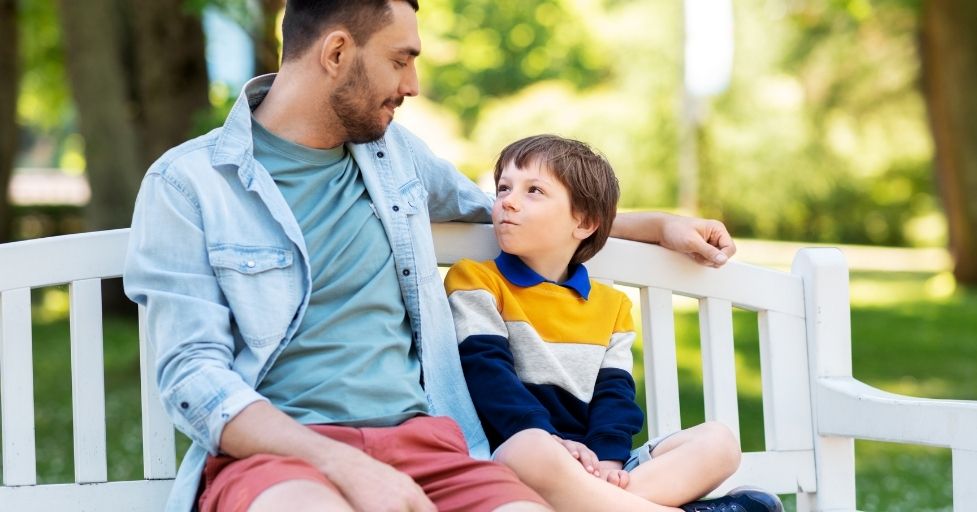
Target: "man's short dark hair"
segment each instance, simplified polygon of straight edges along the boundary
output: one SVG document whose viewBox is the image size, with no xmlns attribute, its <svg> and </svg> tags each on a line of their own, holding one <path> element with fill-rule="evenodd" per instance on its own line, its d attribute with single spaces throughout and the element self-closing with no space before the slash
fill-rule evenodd
<svg viewBox="0 0 977 512">
<path fill-rule="evenodd" d="M 286 61 L 300 57 L 316 42 L 326 29 L 342 27 L 348 31 L 357 45 L 364 45 L 372 35 L 390 22 L 392 17 L 390 5 L 392 1 L 406 1 L 416 12 L 419 8 L 418 0 L 287 0 L 282 26 L 283 38 L 282 60 Z"/>
<path fill-rule="evenodd" d="M 571 259 L 570 264 L 582 263 L 593 257 L 605 244 L 616 216 L 617 204 L 620 194 L 618 181 L 611 166 L 605 157 L 583 142 L 554 135 L 545 134 L 528 137 L 512 143 L 502 150 L 494 168 L 494 179 L 497 186 L 503 169 L 511 162 L 519 169 L 535 163 L 544 167 L 569 190 L 572 211 L 585 221 L 596 223 L 598 227 L 593 234 L 581 242 Z"/>
</svg>

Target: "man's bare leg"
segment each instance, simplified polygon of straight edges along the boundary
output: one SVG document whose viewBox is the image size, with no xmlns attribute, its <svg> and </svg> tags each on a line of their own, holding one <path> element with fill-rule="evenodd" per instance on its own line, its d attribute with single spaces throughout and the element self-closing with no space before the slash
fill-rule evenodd
<svg viewBox="0 0 977 512">
<path fill-rule="evenodd" d="M 353 509 L 337 490 L 321 483 L 308 480 L 287 480 L 270 487 L 257 496 L 249 508 L 247 512 L 309 512 L 326 510 L 340 512 L 353 512 Z"/>
</svg>

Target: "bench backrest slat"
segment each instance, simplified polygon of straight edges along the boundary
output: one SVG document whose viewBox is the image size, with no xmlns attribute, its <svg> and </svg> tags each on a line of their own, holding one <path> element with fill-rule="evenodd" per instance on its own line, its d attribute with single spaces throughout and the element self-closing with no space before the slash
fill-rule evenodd
<svg viewBox="0 0 977 512">
<path fill-rule="evenodd" d="M 788 314 L 776 312 L 762 312 L 758 314 L 765 443 L 768 450 L 812 450 L 813 440 L 807 426 L 812 425 L 810 394 L 808 390 L 810 380 L 807 363 L 807 350 L 804 319 Z"/>
<path fill-rule="evenodd" d="M 0 292 L 0 392 L 2 435 L 3 484 L 7 486 L 34 485 L 36 481 L 36 470 L 32 347 L 30 288 L 19 288 Z"/>
<path fill-rule="evenodd" d="M 676 350 L 673 297 L 671 291 L 658 288 L 646 287 L 639 290 L 640 308 L 644 346 L 643 357 L 646 385 L 646 406 L 649 437 L 654 437 L 681 429 L 677 355 Z"/>
<path fill-rule="evenodd" d="M 736 360 L 733 342 L 733 326 L 732 307 L 730 301 L 710 297 L 699 300 L 700 307 L 699 311 L 705 418 L 723 423 L 731 429 L 739 440 L 740 434 L 735 365 Z"/>
<path fill-rule="evenodd" d="M 144 477 L 148 479 L 163 479 L 174 478 L 176 474 L 176 465 L 174 435 L 174 428 L 164 410 L 160 399 L 155 376 L 155 350 L 148 338 L 147 315 L 144 306 L 138 306 L 140 359 L 141 405 Z"/>
<path fill-rule="evenodd" d="M 69 286 L 72 394 L 75 481 L 81 483 L 103 482 L 107 479 L 105 404 L 101 282 L 97 278 L 72 282 Z"/>
</svg>

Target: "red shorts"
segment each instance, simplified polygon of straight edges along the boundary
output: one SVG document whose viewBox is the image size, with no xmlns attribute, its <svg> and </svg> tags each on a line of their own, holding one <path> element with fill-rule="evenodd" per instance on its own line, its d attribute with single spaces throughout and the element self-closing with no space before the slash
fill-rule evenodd
<svg viewBox="0 0 977 512">
<path fill-rule="evenodd" d="M 546 504 L 540 496 L 520 481 L 510 469 L 494 462 L 474 460 L 470 457 L 463 435 L 455 422 L 447 417 L 420 416 L 411 419 L 398 426 L 385 428 L 359 428 L 325 425 L 309 425 L 311 429 L 334 440 L 350 445 L 412 477 L 441 511 L 489 511 L 508 503 L 524 501 Z M 276 484 L 291 480 L 311 480 L 336 489 L 321 472 L 300 458 L 260 454 L 243 459 L 235 459 L 228 456 L 208 457 L 203 476 L 203 487 L 199 502 L 200 512 L 225 511 L 245 511 L 259 494 Z"/>
</svg>

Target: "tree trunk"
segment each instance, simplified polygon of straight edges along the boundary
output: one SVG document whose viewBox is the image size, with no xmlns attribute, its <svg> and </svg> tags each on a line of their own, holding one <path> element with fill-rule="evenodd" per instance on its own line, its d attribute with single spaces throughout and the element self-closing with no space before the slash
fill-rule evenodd
<svg viewBox="0 0 977 512">
<path fill-rule="evenodd" d="M 130 66 L 135 83 L 136 103 L 136 117 L 142 137 L 142 168 L 139 173 L 140 177 L 147 167 L 167 150 L 187 139 L 192 132 L 194 115 L 209 109 L 208 90 L 209 86 L 205 58 L 205 41 L 200 18 L 184 9 L 185 0 L 125 0 L 131 20 L 129 38 L 133 43 L 135 57 Z"/>
<path fill-rule="evenodd" d="M 954 275 L 960 284 L 977 285 L 977 94 L 977 33 L 977 4 L 970 0 L 925 0 L 923 8 L 921 31 L 922 83 L 928 109 L 936 154 L 936 175 L 948 223 L 950 252 L 954 263 Z"/>
<path fill-rule="evenodd" d="M 0 78 L 0 115 L 0 243 L 12 240 L 12 209 L 8 198 L 9 186 L 18 145 L 18 131 L 16 115 L 16 109 L 19 87 L 19 52 L 17 22 L 17 0 L 0 0 Z"/>
<path fill-rule="evenodd" d="M 278 16 L 284 5 L 283 0 L 260 0 L 260 20 L 256 23 L 253 38 L 255 46 L 255 75 L 277 72 L 280 65 L 279 59 Z"/>
<path fill-rule="evenodd" d="M 64 35 L 67 70 L 78 115 L 80 132 L 85 142 L 86 170 L 93 196 L 88 209 L 88 230 L 128 227 L 140 176 L 146 168 L 141 158 L 137 126 L 132 110 L 131 86 L 124 62 L 124 21 L 116 0 L 60 0 L 60 18 Z"/>
<path fill-rule="evenodd" d="M 209 107 L 203 31 L 200 19 L 183 9 L 184 0 L 60 0 L 61 18 L 66 42 L 67 64 L 74 99 L 79 115 L 79 126 L 86 145 L 87 174 L 92 188 L 92 199 L 89 209 L 89 229 L 104 229 L 128 226 L 139 184 L 149 165 L 165 151 L 187 139 L 191 133 L 195 114 Z"/>
</svg>

